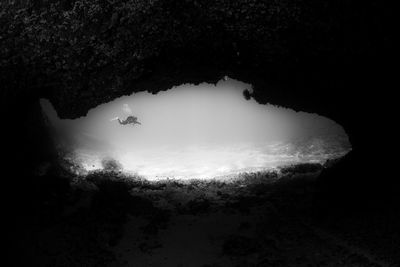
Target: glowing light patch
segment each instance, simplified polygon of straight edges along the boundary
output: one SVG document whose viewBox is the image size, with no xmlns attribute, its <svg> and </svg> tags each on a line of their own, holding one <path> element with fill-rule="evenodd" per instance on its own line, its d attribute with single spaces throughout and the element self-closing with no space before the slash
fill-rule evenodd
<svg viewBox="0 0 400 267">
<path fill-rule="evenodd" d="M 329 119 L 316 115 L 268 105 L 260 105 L 252 99 L 246 100 L 242 93 L 246 89 L 252 93 L 251 86 L 226 77 L 216 85 L 205 84 L 197 85 L 183 85 L 155 95 L 143 92 L 120 98 L 91 110 L 86 117 L 73 120 L 60 120 L 52 106 L 47 100 L 41 100 L 42 107 L 49 120 L 58 133 L 55 137 L 61 150 L 71 151 L 68 156 L 73 158 L 74 163 L 87 172 L 104 168 L 104 158 L 114 159 L 124 172 L 134 173 L 149 179 L 173 178 L 178 179 L 209 179 L 238 173 L 265 170 L 289 164 L 314 162 L 322 163 L 328 159 L 339 157 L 350 151 L 350 144 L 342 127 Z M 122 123 L 130 116 L 135 117 L 142 124 L 132 123 Z"/>
</svg>

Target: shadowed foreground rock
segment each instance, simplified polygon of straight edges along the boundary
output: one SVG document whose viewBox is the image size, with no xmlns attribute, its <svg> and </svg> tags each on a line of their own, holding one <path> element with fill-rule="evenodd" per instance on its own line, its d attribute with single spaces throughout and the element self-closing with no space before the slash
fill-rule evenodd
<svg viewBox="0 0 400 267">
<path fill-rule="evenodd" d="M 41 212 L 25 213 L 18 232 L 12 242 L 21 248 L 19 252 L 23 257 L 14 258 L 12 262 L 17 265 L 27 263 L 31 266 L 234 266 L 395 266 L 400 259 L 397 252 L 400 248 L 398 226 L 399 221 L 387 217 L 388 213 L 377 210 L 373 214 L 373 218 L 366 219 L 362 213 L 354 209 L 350 215 L 345 212 L 326 211 L 322 217 L 315 202 L 320 192 L 315 182 L 319 171 L 296 173 L 287 169 L 282 175 L 264 174 L 249 175 L 234 182 L 202 181 L 180 182 L 172 181 L 149 182 L 136 178 L 126 177 L 120 173 L 111 171 L 93 173 L 84 179 L 64 181 L 51 176 L 51 172 L 30 192 L 31 196 L 40 194 L 42 201 L 26 204 L 28 209 Z M 61 191 L 54 197 L 55 188 Z"/>
</svg>

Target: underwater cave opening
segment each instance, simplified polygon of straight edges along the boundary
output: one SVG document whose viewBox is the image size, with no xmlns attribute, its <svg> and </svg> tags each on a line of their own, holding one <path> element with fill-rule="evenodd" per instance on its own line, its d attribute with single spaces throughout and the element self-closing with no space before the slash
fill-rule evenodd
<svg viewBox="0 0 400 267">
<path fill-rule="evenodd" d="M 316 114 L 295 111 L 287 108 L 259 104 L 252 97 L 252 85 L 226 77 L 215 84 L 204 83 L 197 85 L 185 84 L 154 94 L 147 92 L 139 92 L 118 98 L 90 110 L 86 116 L 76 119 L 60 119 L 51 103 L 45 99 L 40 100 L 43 112 L 53 133 L 61 159 L 70 163 L 71 170 L 81 175 L 104 169 L 118 170 L 124 173 L 139 176 L 149 180 L 156 180 L 170 178 L 182 180 L 193 179 L 207 179 L 231 177 L 239 174 L 274 170 L 284 166 L 308 163 L 323 164 L 329 160 L 340 158 L 352 149 L 347 135 L 342 127 L 334 121 Z"/>
</svg>

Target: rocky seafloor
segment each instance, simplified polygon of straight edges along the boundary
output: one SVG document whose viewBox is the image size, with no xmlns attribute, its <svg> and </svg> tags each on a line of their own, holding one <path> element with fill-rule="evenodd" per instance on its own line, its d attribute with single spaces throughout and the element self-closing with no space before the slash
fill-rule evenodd
<svg viewBox="0 0 400 267">
<path fill-rule="evenodd" d="M 196 180 L 187 181 L 167 180 L 151 182 L 138 178 L 128 177 L 121 173 L 113 171 L 101 171 L 93 172 L 84 177 L 74 176 L 67 172 L 51 170 L 39 177 L 29 191 L 32 196 L 40 196 L 25 205 L 31 212 L 24 213 L 25 219 L 21 219 L 14 246 L 21 248 L 19 256 L 11 261 L 16 265 L 29 262 L 30 266 L 195 266 L 203 267 L 238 266 L 398 266 L 400 243 L 396 221 L 386 218 L 387 214 L 378 210 L 371 212 L 330 210 L 318 204 L 321 192 L 316 177 L 326 169 L 320 164 L 308 165 L 287 167 L 278 172 L 244 174 L 239 179 L 228 181 L 210 180 L 206 181 Z M 57 172 L 57 177 L 52 176 Z"/>
</svg>

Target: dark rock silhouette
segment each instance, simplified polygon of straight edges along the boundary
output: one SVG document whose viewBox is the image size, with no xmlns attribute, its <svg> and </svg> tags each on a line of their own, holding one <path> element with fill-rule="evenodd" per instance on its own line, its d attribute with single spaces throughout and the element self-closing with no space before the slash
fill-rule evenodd
<svg viewBox="0 0 400 267">
<path fill-rule="evenodd" d="M 0 108 L 5 126 L 2 159 L 2 195 L 4 199 L 3 222 L 7 223 L 5 242 L 13 253 L 5 253 L 12 257 L 12 266 L 44 266 L 43 261 L 33 265 L 29 260 L 36 253 L 23 242 L 33 239 L 48 224 L 62 222 L 59 236 L 72 237 L 65 242 L 65 247 L 79 248 L 65 256 L 81 257 L 75 266 L 102 266 L 112 259 L 112 255 L 104 253 L 110 240 L 119 235 L 119 230 L 93 244 L 91 240 L 104 230 L 108 218 L 120 217 L 120 204 L 129 200 L 114 200 L 100 188 L 101 201 L 94 197 L 93 207 L 66 220 L 60 213 L 69 201 L 70 190 L 60 180 L 67 175 L 58 173 L 40 180 L 29 172 L 35 164 L 45 161 L 56 163 L 57 153 L 51 146 L 42 120 L 38 99 L 44 97 L 52 101 L 61 118 L 77 118 L 86 114 L 89 109 L 123 95 L 145 90 L 154 93 L 185 83 L 218 82 L 224 75 L 253 85 L 252 98 L 261 103 L 270 103 L 329 117 L 344 127 L 352 143 L 353 151 L 338 165 L 323 171 L 316 188 L 302 188 L 265 197 L 263 204 L 270 199 L 279 210 L 293 208 L 297 202 L 313 197 L 315 217 L 321 217 L 322 212 L 334 231 L 371 250 L 378 246 L 382 255 L 393 250 L 387 257 L 398 260 L 398 222 L 393 217 L 399 214 L 399 180 L 396 174 L 397 158 L 388 156 L 393 150 L 398 138 L 390 129 L 394 124 L 398 98 L 392 96 L 396 68 L 392 67 L 396 52 L 394 18 L 397 10 L 384 1 L 248 1 L 168 1 L 96 1 L 84 1 L 0 1 L 0 81 L 1 89 Z M 306 208 L 300 212 L 288 211 L 295 223 L 287 219 L 281 228 L 280 217 L 271 216 L 272 222 L 263 222 L 260 232 L 278 228 L 269 238 L 290 244 L 291 240 L 274 236 L 292 229 L 294 235 L 301 226 L 305 236 L 315 235 L 315 247 L 309 247 L 310 242 L 301 247 L 308 252 L 318 252 L 320 237 L 313 227 L 305 228 L 302 217 Z M 282 254 L 275 262 L 264 262 L 261 266 L 288 266 L 278 260 L 295 258 Z M 225 246 L 227 252 L 238 253 L 242 248 L 232 241 Z M 96 250 L 102 258 L 95 257 L 92 262 L 86 255 L 92 255 Z M 73 265 L 60 258 L 58 266 Z M 265 255 L 266 261 L 275 260 L 271 255 Z M 56 237 L 48 247 L 59 243 Z M 113 216 L 104 215 L 100 211 L 110 212 Z M 372 266 L 363 263 L 361 258 L 359 266 Z M 61 247 L 53 255 L 66 250 Z M 56 262 L 48 262 L 49 266 L 57 266 Z M 344 246 L 332 243 L 341 250 Z M 316 190 L 317 194 L 303 193 Z M 349 250 L 347 259 L 354 254 Z M 111 226 L 119 229 L 114 221 Z M 136 198 L 132 203 L 141 203 Z M 82 241 L 75 238 L 82 235 Z M 133 198 L 127 193 L 126 198 Z"/>
</svg>

